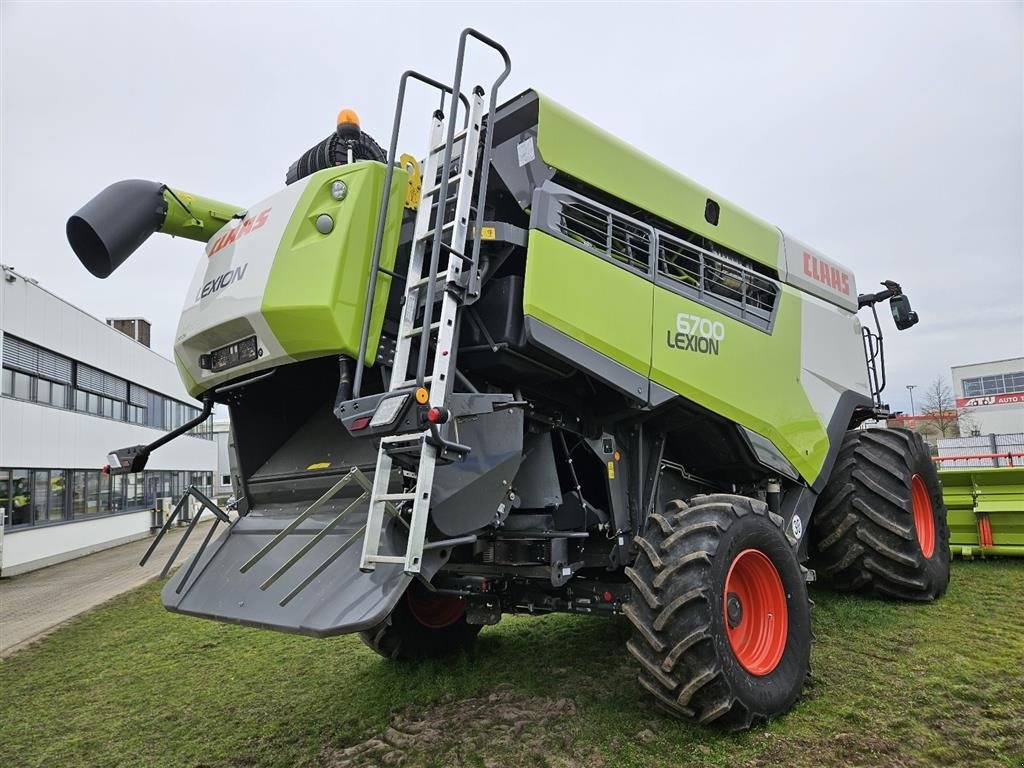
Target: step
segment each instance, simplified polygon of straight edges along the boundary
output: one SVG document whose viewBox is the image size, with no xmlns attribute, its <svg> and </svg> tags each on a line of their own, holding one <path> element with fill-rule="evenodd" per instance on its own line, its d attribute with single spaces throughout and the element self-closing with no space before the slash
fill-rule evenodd
<svg viewBox="0 0 1024 768">
<path fill-rule="evenodd" d="M 413 338 L 421 335 L 423 331 L 422 326 L 418 326 L 403 335 L 404 338 Z M 441 323 L 439 322 L 435 322 L 430 324 L 430 332 L 432 333 L 440 329 Z"/>
<path fill-rule="evenodd" d="M 417 383 L 416 379 L 411 379 L 400 383 L 392 388 L 392 390 L 399 389 L 411 386 L 418 384 Z M 424 384 L 428 383 L 432 381 L 433 377 L 432 375 L 424 376 Z"/>
<path fill-rule="evenodd" d="M 426 285 L 432 282 L 443 281 L 447 279 L 449 271 L 445 270 L 437 273 L 433 280 L 429 277 L 423 277 L 408 283 L 408 289 L 417 288 L 421 286 Z"/>
<path fill-rule="evenodd" d="M 453 138 L 453 142 L 452 144 L 453 148 L 457 145 L 465 141 L 468 132 L 464 129 L 461 131 L 457 132 Z M 431 154 L 438 154 L 444 151 L 447 144 L 443 143 L 435 146 L 431 149 Z"/>
<path fill-rule="evenodd" d="M 407 558 L 400 556 L 371 555 L 366 558 L 368 562 L 384 564 L 405 564 Z"/>
<path fill-rule="evenodd" d="M 422 432 L 399 435 L 391 435 L 383 437 L 380 439 L 381 444 L 390 444 L 411 443 L 421 440 L 423 436 Z"/>
<path fill-rule="evenodd" d="M 431 196 L 440 191 L 443 185 L 443 181 L 442 183 L 431 186 L 422 191 L 421 197 Z M 461 175 L 457 175 L 448 178 L 449 188 L 454 184 L 458 184 L 461 180 Z"/>
<path fill-rule="evenodd" d="M 382 494 L 374 497 L 374 502 L 387 501 L 406 501 L 415 500 L 418 495 L 414 492 L 402 492 L 404 493 Z"/>
<path fill-rule="evenodd" d="M 436 233 L 437 229 L 435 228 L 427 230 L 419 239 L 423 241 L 433 237 Z M 454 220 L 447 221 L 442 224 L 441 229 L 443 231 L 451 228 L 455 225 L 456 221 Z"/>
</svg>

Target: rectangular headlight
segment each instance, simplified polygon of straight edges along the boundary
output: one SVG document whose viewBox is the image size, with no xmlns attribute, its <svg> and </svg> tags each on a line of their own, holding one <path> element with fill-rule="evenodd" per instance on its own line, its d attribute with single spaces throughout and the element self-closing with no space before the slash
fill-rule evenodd
<svg viewBox="0 0 1024 768">
<path fill-rule="evenodd" d="M 383 400 L 378 406 L 370 422 L 371 428 L 389 425 L 395 420 L 408 399 L 408 393 Z"/>
</svg>

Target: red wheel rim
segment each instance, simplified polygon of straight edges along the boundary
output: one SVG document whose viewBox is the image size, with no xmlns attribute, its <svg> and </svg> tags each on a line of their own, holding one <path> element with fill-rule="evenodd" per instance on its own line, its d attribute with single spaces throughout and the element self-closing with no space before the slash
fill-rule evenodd
<svg viewBox="0 0 1024 768">
<path fill-rule="evenodd" d="M 467 610 L 464 598 L 445 595 L 436 595 L 414 586 L 406 592 L 407 602 L 412 616 L 423 626 L 433 629 L 439 629 L 450 626 L 460 620 Z"/>
<path fill-rule="evenodd" d="M 772 672 L 781 660 L 785 649 L 788 633 L 788 608 L 785 591 L 779 573 L 769 558 L 759 550 L 747 549 L 738 554 L 731 564 L 725 581 L 724 600 L 725 624 L 730 645 L 737 660 L 751 674 L 763 676 Z"/>
<path fill-rule="evenodd" d="M 921 476 L 914 473 L 911 483 L 911 495 L 914 524 L 919 545 L 924 556 L 929 559 L 934 554 L 935 538 L 935 532 L 934 517 L 930 494 Z"/>
</svg>

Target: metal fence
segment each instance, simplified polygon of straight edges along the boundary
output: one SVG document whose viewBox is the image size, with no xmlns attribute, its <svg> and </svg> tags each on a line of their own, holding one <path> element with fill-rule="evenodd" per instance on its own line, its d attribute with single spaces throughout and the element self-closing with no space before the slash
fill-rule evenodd
<svg viewBox="0 0 1024 768">
<path fill-rule="evenodd" d="M 970 468 L 1024 466 L 1024 433 L 1010 433 L 938 439 L 937 443 L 939 466 L 943 468 Z"/>
</svg>

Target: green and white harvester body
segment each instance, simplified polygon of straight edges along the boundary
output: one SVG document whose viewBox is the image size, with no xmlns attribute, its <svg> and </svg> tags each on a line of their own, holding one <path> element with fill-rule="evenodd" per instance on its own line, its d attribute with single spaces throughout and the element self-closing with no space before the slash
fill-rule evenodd
<svg viewBox="0 0 1024 768">
<path fill-rule="evenodd" d="M 567 612 L 626 617 L 636 629 L 627 647 L 639 664 L 639 680 L 663 708 L 680 717 L 737 728 L 780 714 L 797 699 L 808 671 L 810 622 L 806 584 L 818 575 L 836 588 L 918 601 L 937 598 L 948 584 L 948 533 L 939 482 L 920 438 L 906 431 L 862 427 L 886 414 L 881 334 L 861 325 L 857 310 L 888 300 L 899 329 L 918 321 L 897 283 L 860 295 L 850 269 L 630 147 L 533 90 L 497 103 L 510 62 L 503 47 L 473 30 L 463 32 L 452 85 L 409 71 L 402 78 L 389 152 L 381 150 L 346 109 L 335 132 L 291 165 L 285 188 L 243 209 L 138 180 L 113 184 L 68 221 L 68 240 L 90 272 L 105 278 L 155 230 L 205 242 L 182 312 L 173 351 L 183 379 L 208 416 L 216 403 L 230 411 L 236 518 L 201 499 L 227 527 L 168 581 L 162 599 L 171 611 L 320 637 L 355 632 L 385 657 L 414 660 L 459 650 L 506 613 Z M 442 95 L 421 159 L 397 153 L 406 85 L 415 82 Z M 469 40 L 493 48 L 506 66 L 489 88 L 463 94 L 463 57 Z M 111 472 L 140 471 L 150 452 L 194 423 L 153 444 L 114 451 Z"/>
</svg>

